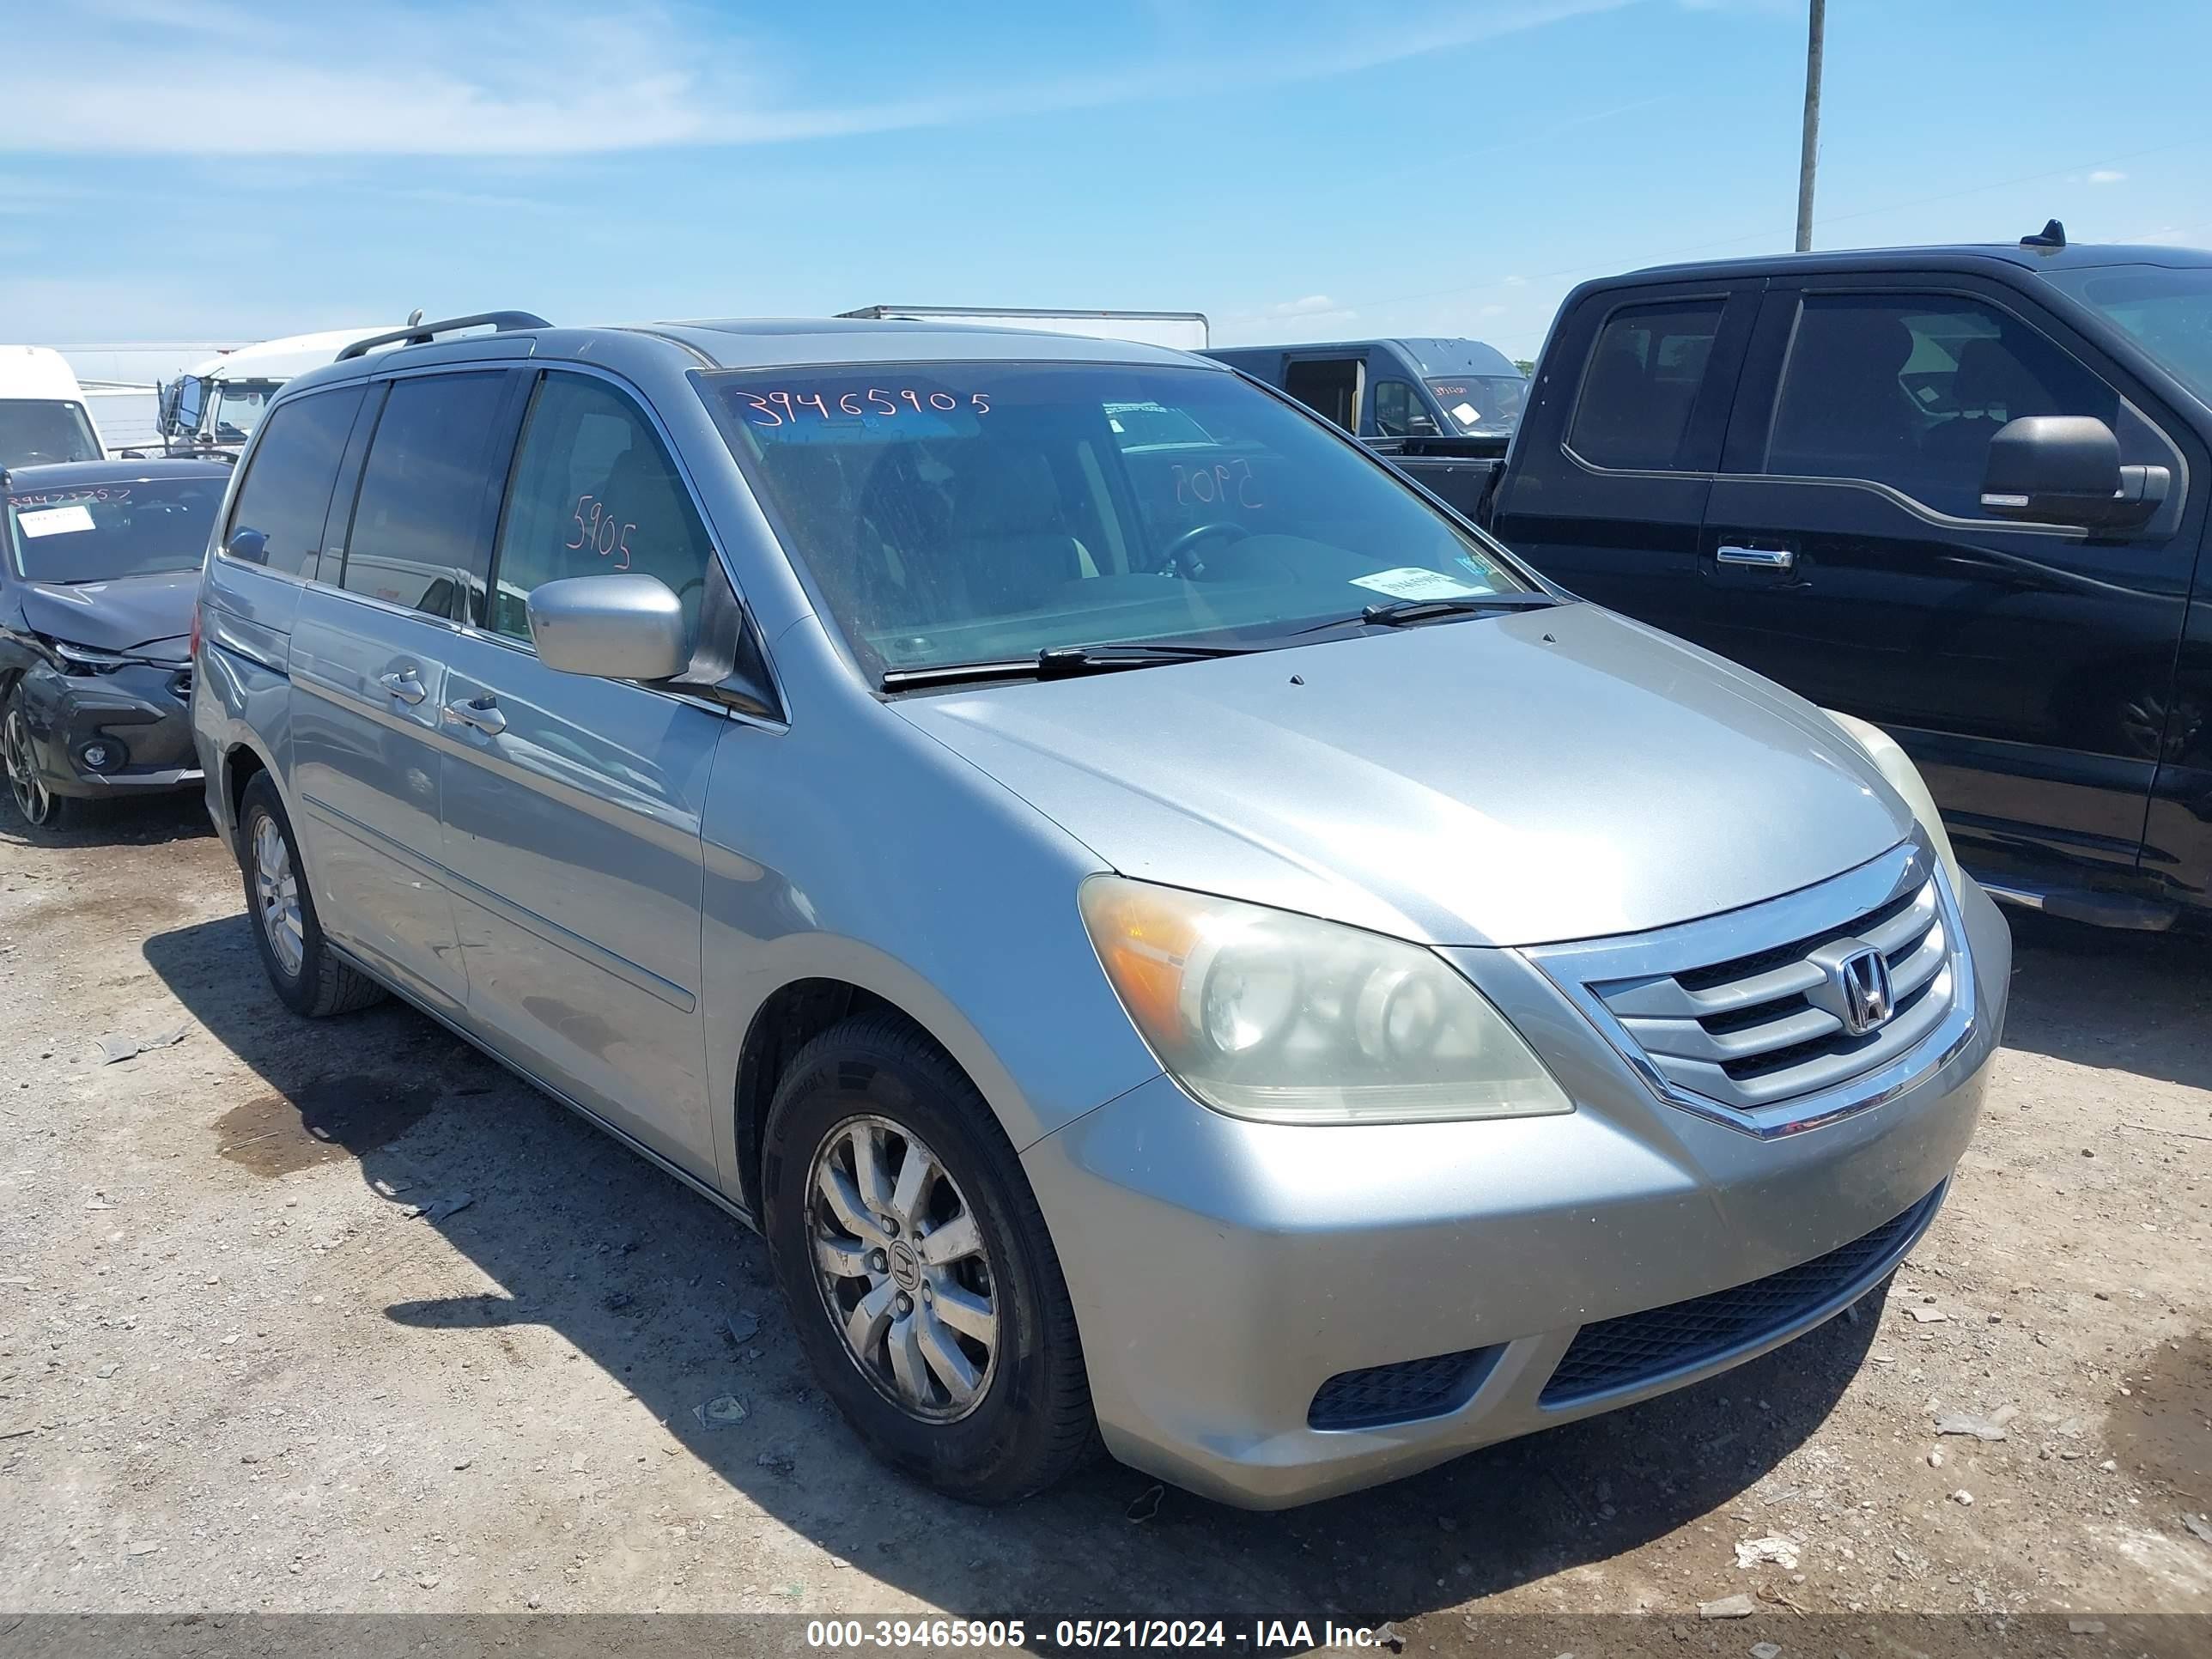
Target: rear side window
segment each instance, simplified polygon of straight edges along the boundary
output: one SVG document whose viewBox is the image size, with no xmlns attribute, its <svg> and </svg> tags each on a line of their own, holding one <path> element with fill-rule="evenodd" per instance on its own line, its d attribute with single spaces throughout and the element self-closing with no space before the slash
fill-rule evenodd
<svg viewBox="0 0 2212 1659">
<path fill-rule="evenodd" d="M 496 500 L 491 472 L 499 409 L 508 384 L 503 373 L 477 373 L 395 380 L 375 426 L 348 536 L 343 585 L 348 590 L 442 617 L 455 617 L 460 593 L 479 584 L 488 560 L 489 516 Z"/>
<path fill-rule="evenodd" d="M 1939 511 L 1977 517 L 1989 439 L 2008 422 L 2027 415 L 2083 415 L 2116 423 L 2118 399 L 2113 391 L 2026 321 L 1973 299 L 1934 295 L 1829 295 L 1804 299 L 1778 392 L 1765 471 L 1783 475 L 1866 479 L 1885 483 Z"/>
<path fill-rule="evenodd" d="M 1717 299 L 1625 307 L 1613 313 L 1601 330 L 1582 386 L 1567 442 L 1577 455 L 1596 466 L 1668 471 L 1680 466 L 1682 442 L 1700 389 L 1722 315 L 1723 301 Z"/>
<path fill-rule="evenodd" d="M 523 433 L 499 540 L 488 628 L 520 641 L 531 640 L 526 600 L 545 580 L 634 571 L 658 577 L 678 595 L 695 629 L 713 550 L 708 534 L 670 458 L 651 427 L 627 397 L 605 382 L 581 375 L 550 374 L 537 389 Z"/>
<path fill-rule="evenodd" d="M 363 394 L 359 386 L 299 397 L 281 404 L 268 417 L 241 483 L 225 544 L 230 556 L 295 576 L 314 577 L 326 518 L 343 451 Z"/>
</svg>

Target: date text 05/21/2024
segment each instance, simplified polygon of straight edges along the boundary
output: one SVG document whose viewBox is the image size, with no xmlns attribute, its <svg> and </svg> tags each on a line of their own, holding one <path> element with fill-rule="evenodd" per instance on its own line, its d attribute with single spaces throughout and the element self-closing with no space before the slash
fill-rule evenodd
<svg viewBox="0 0 2212 1659">
<path fill-rule="evenodd" d="M 1391 1626 L 1349 1626 L 1297 1620 L 1262 1620 L 1241 1626 L 1222 1620 L 1151 1618 L 1057 1620 L 809 1620 L 805 1634 L 808 1646 L 830 1650 L 922 1649 L 999 1649 L 1024 1646 L 1034 1634 L 1041 1641 L 1049 1629 L 1052 1646 L 1065 1649 L 1164 1649 L 1206 1648 L 1258 1653 L 1302 1651 L 1316 1648 L 1348 1650 L 1398 1649 L 1401 1640 Z"/>
</svg>

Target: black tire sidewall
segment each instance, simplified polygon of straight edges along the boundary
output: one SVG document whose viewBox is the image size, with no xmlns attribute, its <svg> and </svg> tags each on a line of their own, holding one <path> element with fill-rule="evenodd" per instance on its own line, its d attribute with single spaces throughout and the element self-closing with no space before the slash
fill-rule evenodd
<svg viewBox="0 0 2212 1659">
<path fill-rule="evenodd" d="M 1006 1502 L 1027 1495 L 1053 1479 L 1050 1371 L 1068 1357 L 1047 1353 L 1044 1296 L 1066 1293 L 1040 1281 L 1040 1265 L 1020 1226 L 1027 1187 L 1012 1151 L 971 1085 L 920 1045 L 868 1040 L 867 1033 L 841 1042 L 834 1031 L 803 1053 L 779 1086 L 766 1130 L 763 1168 L 764 1228 L 775 1269 L 817 1379 L 861 1439 L 878 1457 L 943 1492 L 978 1503 Z M 813 1265 L 807 1187 L 817 1151 L 841 1124 L 866 1115 L 908 1127 L 934 1152 L 975 1215 L 992 1270 L 1000 1330 L 995 1368 L 982 1403 L 955 1423 L 927 1423 L 906 1415 L 860 1370 L 823 1302 Z"/>
<path fill-rule="evenodd" d="M 264 772 L 250 780 L 242 793 L 237 828 L 237 848 L 250 928 L 268 979 L 282 1000 L 295 1012 L 303 1015 L 314 1015 L 323 963 L 324 942 L 307 884 L 298 843 L 278 793 Z M 287 975 L 269 939 L 256 892 L 252 851 L 258 820 L 265 815 L 274 824 L 286 844 L 298 893 L 302 924 L 301 968 L 296 975 Z"/>
</svg>

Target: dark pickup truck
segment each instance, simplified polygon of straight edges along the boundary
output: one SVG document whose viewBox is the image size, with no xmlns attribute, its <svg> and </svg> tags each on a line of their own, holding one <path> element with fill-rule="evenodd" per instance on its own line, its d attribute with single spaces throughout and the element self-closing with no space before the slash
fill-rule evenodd
<svg viewBox="0 0 2212 1659">
<path fill-rule="evenodd" d="M 2212 562 L 2201 557 L 2212 486 L 2212 253 L 2155 247 L 2069 246 L 2056 223 L 2019 244 L 1774 257 L 1655 269 L 1581 285 L 1565 300 L 1533 377 L 1528 404 L 1483 515 L 1494 533 L 1567 588 L 1753 668 L 1817 702 L 1885 726 L 1922 768 L 1963 862 L 2000 898 L 2099 924 L 2153 929 L 2212 912 Z"/>
<path fill-rule="evenodd" d="M 1401 338 L 1216 349 L 1205 353 L 1294 398 L 1361 439 L 1451 506 L 1472 514 L 1487 495 L 1522 410 L 1528 382 L 1514 362 L 1485 343 L 1465 338 Z"/>
</svg>

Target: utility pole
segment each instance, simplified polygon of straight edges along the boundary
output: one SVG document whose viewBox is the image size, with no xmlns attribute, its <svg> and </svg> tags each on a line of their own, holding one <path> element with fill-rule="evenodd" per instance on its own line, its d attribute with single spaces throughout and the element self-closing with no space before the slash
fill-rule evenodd
<svg viewBox="0 0 2212 1659">
<path fill-rule="evenodd" d="M 1795 249 L 1801 252 L 1810 251 L 1811 246 L 1823 58 L 1826 0 L 1809 0 L 1808 37 Z"/>
</svg>

